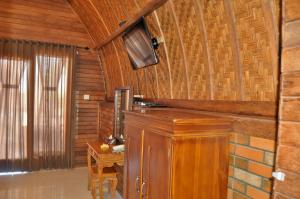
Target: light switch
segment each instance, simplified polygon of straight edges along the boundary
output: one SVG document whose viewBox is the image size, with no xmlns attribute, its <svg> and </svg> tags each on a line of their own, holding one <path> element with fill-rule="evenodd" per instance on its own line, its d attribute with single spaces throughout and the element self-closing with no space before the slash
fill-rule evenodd
<svg viewBox="0 0 300 199">
<path fill-rule="evenodd" d="M 83 98 L 84 96 L 84 100 L 90 100 L 90 95 L 84 95 Z"/>
</svg>

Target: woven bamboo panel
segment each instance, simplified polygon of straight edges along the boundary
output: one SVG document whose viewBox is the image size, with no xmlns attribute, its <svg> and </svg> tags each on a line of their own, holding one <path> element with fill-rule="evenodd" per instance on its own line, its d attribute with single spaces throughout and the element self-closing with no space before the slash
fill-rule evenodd
<svg viewBox="0 0 300 199">
<path fill-rule="evenodd" d="M 159 63 L 156 65 L 145 68 L 145 74 L 147 78 L 147 97 L 150 98 L 158 98 L 159 94 L 157 93 L 159 92 L 158 89 L 157 68 L 160 67 L 165 67 L 161 65 L 166 61 L 160 59 L 163 59 L 163 57 L 159 57 Z M 152 37 L 156 37 L 161 36 L 159 32 L 158 26 L 155 20 L 154 16 L 150 15 L 151 16 L 146 17 L 146 21 L 148 26 L 148 28 Z M 162 44 L 159 48 L 163 48 Z"/>
<path fill-rule="evenodd" d="M 228 16 L 225 12 L 224 2 L 219 0 L 210 0 L 212 1 L 205 0 L 203 3 L 203 10 L 204 18 L 207 34 L 208 43 L 210 54 L 211 63 L 211 67 L 213 82 L 214 99 L 219 100 L 236 100 L 239 92 L 237 83 L 237 73 L 236 69 L 234 65 L 233 50 L 231 45 L 232 39 L 231 41 L 229 26 L 228 21 Z"/>
<path fill-rule="evenodd" d="M 171 98 L 171 90 L 170 83 L 169 70 L 164 45 L 166 44 L 162 43 L 156 51 L 157 55 L 159 59 L 159 63 L 154 67 L 155 72 L 151 71 L 156 73 L 156 80 L 158 84 L 157 86 L 157 90 L 152 93 L 156 96 L 154 97 L 167 98 Z M 154 13 L 146 18 L 149 30 L 153 36 L 160 36 L 160 37 L 164 36 L 160 31 L 159 27 L 160 25 L 157 20 Z"/>
<path fill-rule="evenodd" d="M 165 98 L 170 99 L 172 95 L 171 94 L 171 87 L 168 64 L 166 58 L 166 53 L 162 47 L 156 51 L 159 58 L 160 64 L 156 67 L 157 71 L 158 85 L 158 92 L 159 98 Z"/>
<path fill-rule="evenodd" d="M 207 99 L 210 93 L 214 100 L 274 101 L 276 96 L 277 74 L 276 63 L 277 59 L 275 31 L 274 24 L 279 22 L 280 0 L 171 0 L 156 11 L 157 15 L 153 14 L 146 18 L 151 34 L 162 36 L 166 40 L 157 51 L 160 62 L 157 66 L 152 66 L 142 70 L 143 72 L 132 70 L 121 42 L 116 40 L 115 47 L 109 47 L 108 51 L 104 53 L 106 57 L 104 62 L 108 93 L 113 91 L 114 87 L 124 84 L 133 87 L 136 93 L 142 94 L 148 97 L 186 99 Z M 102 5 L 103 9 L 97 11 L 90 5 L 84 5 L 83 0 L 70 0 L 72 6 L 82 10 L 75 9 L 97 44 L 105 35 L 107 30 L 111 31 L 113 27 L 117 27 L 119 22 L 131 16 L 140 8 L 144 6 L 147 0 L 127 0 L 123 1 L 113 0 L 106 0 Z M 91 0 L 97 9 L 99 1 Z M 101 16 L 106 25 L 101 22 Z M 115 10 L 113 15 L 110 10 Z"/>
<path fill-rule="evenodd" d="M 159 20 L 160 20 L 161 28 L 164 34 L 165 42 L 168 51 L 168 55 L 170 62 L 171 80 L 173 88 L 172 89 L 174 99 L 187 99 L 188 97 L 187 87 L 186 70 L 183 57 L 183 53 L 180 47 L 180 39 L 177 32 L 177 27 L 175 23 L 174 19 L 172 15 L 172 12 L 169 6 L 169 3 L 167 3 L 158 9 L 157 12 Z"/>
<path fill-rule="evenodd" d="M 76 12 L 80 17 L 82 22 L 83 22 L 86 27 L 88 31 L 92 37 L 96 42 L 100 42 L 101 40 L 102 39 L 108 35 L 109 34 L 105 31 L 103 22 L 101 20 L 98 16 L 93 6 L 89 1 L 73 0 L 69 0 L 70 5 L 71 5 Z"/>
<path fill-rule="evenodd" d="M 156 75 L 155 66 L 145 68 L 144 71 L 145 78 L 146 84 L 146 89 L 147 93 L 145 94 L 147 98 L 157 98 L 157 88 Z"/>
<path fill-rule="evenodd" d="M 210 67 L 206 64 L 205 66 L 205 60 L 208 58 L 203 56 L 207 55 L 203 52 L 207 49 L 204 49 L 203 39 L 204 35 L 201 32 L 199 24 L 200 17 L 196 13 L 195 7 L 192 0 L 173 0 L 175 13 L 178 19 L 178 23 L 181 34 L 187 61 L 188 67 L 189 84 L 190 94 L 191 99 L 209 99 L 209 90 L 207 90 L 207 84 L 209 84 L 209 80 L 206 73 L 206 67 Z"/>
<path fill-rule="evenodd" d="M 138 70 L 134 70 L 134 72 L 137 78 L 137 83 L 138 83 L 137 87 L 138 91 L 137 95 L 138 94 L 146 96 L 147 92 L 146 80 L 145 71 L 144 69 L 140 69 Z"/>
<path fill-rule="evenodd" d="M 118 39 L 114 40 L 116 55 L 115 54 L 115 59 L 118 59 L 119 67 L 123 80 L 123 86 L 129 86 L 131 85 L 130 76 L 131 78 L 130 74 L 131 68 L 127 66 L 130 66 L 130 63 L 126 52 L 123 44 L 123 40 L 120 38 L 116 38 Z"/>
<path fill-rule="evenodd" d="M 105 24 L 104 31 L 108 31 L 111 32 L 115 30 L 119 27 L 119 23 L 117 18 L 113 11 L 112 13 L 111 10 L 113 9 L 111 4 L 110 4 L 109 0 L 104 0 L 100 1 L 96 0 L 90 0 L 96 10 L 96 13 L 100 15 L 101 17 L 101 20 L 103 20 L 104 24 Z M 103 17 L 101 16 L 105 16 L 106 17 Z"/>
<path fill-rule="evenodd" d="M 120 3 L 121 2 L 123 10 L 125 11 L 125 14 L 126 12 L 128 16 L 131 16 L 138 11 L 138 8 L 134 0 L 124 0 L 120 1 L 121 0 L 117 1 Z"/>
<path fill-rule="evenodd" d="M 243 66 L 243 78 L 245 89 L 245 101 L 274 101 L 275 91 L 273 79 L 273 72 L 269 39 L 267 33 L 265 20 L 261 2 L 261 0 L 247 0 L 249 1 L 234 0 L 233 4 L 236 21 L 237 32 L 239 37 L 241 61 Z"/>
<path fill-rule="evenodd" d="M 108 83 L 107 89 L 107 93 L 108 97 L 110 97 L 114 96 L 114 89 L 118 87 L 122 87 L 123 86 L 122 82 L 122 78 L 119 63 L 117 59 L 116 58 L 116 52 L 114 48 L 112 43 L 111 43 L 107 45 L 102 49 L 102 53 L 104 57 L 104 59 L 102 56 L 102 61 L 103 63 L 106 76 L 106 80 Z"/>
</svg>

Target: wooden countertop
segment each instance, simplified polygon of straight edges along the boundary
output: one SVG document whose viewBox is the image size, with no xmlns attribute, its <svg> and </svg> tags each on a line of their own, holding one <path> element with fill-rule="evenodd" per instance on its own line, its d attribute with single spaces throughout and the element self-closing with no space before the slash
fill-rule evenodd
<svg viewBox="0 0 300 199">
<path fill-rule="evenodd" d="M 144 109 L 129 111 L 125 111 L 125 123 L 129 118 L 134 117 L 133 122 L 135 123 L 132 125 L 142 125 L 147 128 L 151 128 L 166 129 L 164 130 L 171 129 L 172 134 L 189 133 L 196 132 L 203 132 L 214 131 L 227 132 L 232 130 L 232 120 L 228 118 L 203 114 L 199 112 L 190 110 L 183 109 L 169 108 L 146 108 Z"/>
</svg>

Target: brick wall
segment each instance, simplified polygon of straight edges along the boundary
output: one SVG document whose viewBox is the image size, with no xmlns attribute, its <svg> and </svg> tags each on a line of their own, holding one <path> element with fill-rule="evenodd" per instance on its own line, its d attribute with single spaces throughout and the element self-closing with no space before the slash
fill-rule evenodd
<svg viewBox="0 0 300 199">
<path fill-rule="evenodd" d="M 267 139 L 245 135 L 238 133 L 232 133 L 230 141 L 230 165 L 229 170 L 228 193 L 228 199 L 251 199 L 249 198 L 258 199 L 267 199 L 271 198 L 272 181 L 271 177 L 274 164 L 274 159 L 275 141 Z"/>
</svg>

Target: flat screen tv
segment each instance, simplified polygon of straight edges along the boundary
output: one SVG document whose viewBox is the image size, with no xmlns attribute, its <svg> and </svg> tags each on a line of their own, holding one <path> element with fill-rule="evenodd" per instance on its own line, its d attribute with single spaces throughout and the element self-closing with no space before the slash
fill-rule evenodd
<svg viewBox="0 0 300 199">
<path fill-rule="evenodd" d="M 154 49 L 152 42 L 151 36 L 149 32 L 145 21 L 142 17 L 137 23 L 137 24 L 128 30 L 123 34 L 123 38 L 124 44 L 128 54 L 130 61 L 132 65 L 133 69 L 137 69 L 142 68 L 148 66 L 157 64 L 159 61 Z"/>
</svg>

